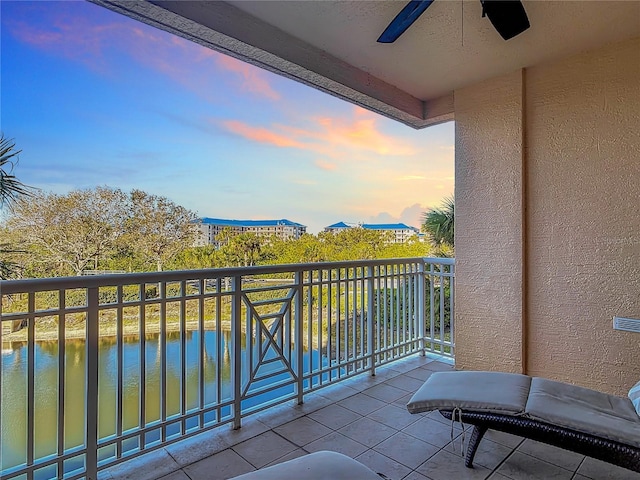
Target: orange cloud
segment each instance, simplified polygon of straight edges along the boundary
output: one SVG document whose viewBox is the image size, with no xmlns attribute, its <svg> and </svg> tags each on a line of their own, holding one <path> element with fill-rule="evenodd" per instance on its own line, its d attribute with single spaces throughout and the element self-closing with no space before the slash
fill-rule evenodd
<svg viewBox="0 0 640 480">
<path fill-rule="evenodd" d="M 291 147 L 304 148 L 304 145 L 288 137 L 270 131 L 264 128 L 258 128 L 250 126 L 238 121 L 226 121 L 222 123 L 226 129 L 245 138 L 262 143 L 266 143 L 280 147 Z"/>
<path fill-rule="evenodd" d="M 272 100 L 276 100 L 280 99 L 280 94 L 273 89 L 264 76 L 264 72 L 259 68 L 226 55 L 220 54 L 216 55 L 217 64 L 232 72 L 239 74 L 245 80 L 242 84 L 242 89 L 263 96 Z"/>
<path fill-rule="evenodd" d="M 337 166 L 336 164 L 328 162 L 321 160 L 315 160 L 315 165 L 319 168 L 323 170 L 330 171 L 336 170 Z"/>
<path fill-rule="evenodd" d="M 357 107 L 353 119 L 339 119 L 328 117 L 311 118 L 311 127 L 305 129 L 283 125 L 273 125 L 269 128 L 251 126 L 238 121 L 227 121 L 221 123 L 225 128 L 248 139 L 280 146 L 299 148 L 334 158 L 342 158 L 347 155 L 352 156 L 354 151 L 361 152 L 370 152 L 383 156 L 404 156 L 415 155 L 419 151 L 411 143 L 385 134 L 380 131 L 377 124 L 378 120 L 377 115 Z M 320 168 L 331 169 L 330 164 L 317 164 Z"/>
<path fill-rule="evenodd" d="M 377 127 L 378 116 L 357 106 L 355 112 L 355 120 L 351 122 L 339 119 L 325 117 L 316 119 L 318 123 L 324 130 L 325 139 L 331 143 L 347 146 L 374 152 L 380 155 L 413 155 L 418 151 L 410 145 L 400 140 L 382 133 Z"/>
</svg>

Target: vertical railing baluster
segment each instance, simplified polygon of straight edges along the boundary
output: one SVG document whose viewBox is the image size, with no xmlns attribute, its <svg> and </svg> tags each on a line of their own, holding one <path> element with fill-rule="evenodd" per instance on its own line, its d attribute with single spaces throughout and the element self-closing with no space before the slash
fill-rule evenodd
<svg viewBox="0 0 640 480">
<path fill-rule="evenodd" d="M 317 337 L 318 359 L 318 368 L 320 371 L 323 367 L 323 356 L 322 352 L 323 342 L 323 332 L 324 318 L 322 314 L 324 303 L 323 287 L 324 275 L 324 270 L 318 270 L 318 291 L 317 314 Z M 323 382 L 323 376 L 321 373 L 318 378 L 318 387 L 322 386 Z M 310 337 L 312 333 L 310 330 Z"/>
<path fill-rule="evenodd" d="M 27 361 L 27 460 L 27 465 L 31 467 L 34 463 L 35 437 L 35 317 L 35 296 L 36 292 L 30 292 L 28 298 L 28 309 L 27 326 L 28 338 Z M 33 471 L 31 468 L 27 474 L 27 480 L 33 480 Z"/>
<path fill-rule="evenodd" d="M 418 307 L 417 324 L 417 329 L 419 341 L 419 347 L 421 356 L 425 356 L 425 337 L 426 333 L 425 328 L 426 303 L 425 292 L 426 283 L 425 272 L 425 261 L 418 263 L 418 296 L 417 303 Z"/>
<path fill-rule="evenodd" d="M 233 356 L 234 360 L 231 365 L 231 376 L 233 380 L 233 428 L 238 430 L 241 426 L 241 387 L 242 373 L 241 369 L 242 361 L 241 345 L 242 337 L 241 325 L 242 289 L 242 277 L 236 274 L 233 278 L 233 291 L 231 317 L 232 322 L 231 326 L 232 330 L 233 346 Z M 251 331 L 246 332 L 247 339 L 250 339 Z M 251 348 L 248 344 L 246 348 Z"/>
<path fill-rule="evenodd" d="M 88 287 L 87 292 L 86 343 L 86 420 L 86 474 L 87 480 L 97 480 L 97 458 L 98 428 L 98 384 L 99 368 L 98 364 L 99 352 L 99 333 L 98 310 L 99 299 L 98 292 L 98 287 Z"/>
<path fill-rule="evenodd" d="M 309 376 L 309 383 L 308 388 L 310 389 L 314 387 L 314 378 L 313 373 L 314 369 L 313 364 L 315 347 L 314 349 L 313 328 L 313 299 L 314 287 L 318 293 L 319 291 L 319 287 L 315 286 L 314 274 L 315 270 L 309 269 L 306 285 L 307 291 L 307 320 L 306 324 L 307 346 L 309 353 L 309 366 L 308 370 Z M 320 302 L 320 298 L 318 298 L 318 303 Z"/>
<path fill-rule="evenodd" d="M 450 334 L 450 356 L 454 358 L 454 303 L 455 277 L 455 264 L 451 263 L 449 266 L 449 271 L 450 275 L 449 280 L 450 292 L 449 305 L 450 311 L 449 315 L 450 327 L 449 326 Z"/>
<path fill-rule="evenodd" d="M 304 352 L 303 343 L 303 310 L 302 312 L 303 281 L 304 275 L 302 271 L 299 270 L 295 272 L 295 286 L 296 290 L 294 300 L 295 307 L 294 316 L 294 328 L 295 344 L 297 359 L 297 380 L 296 384 L 297 392 L 297 402 L 300 406 L 303 402 L 304 390 L 304 375 L 303 356 Z M 288 337 L 286 341 L 290 341 Z"/>
<path fill-rule="evenodd" d="M 206 366 L 205 357 L 205 344 L 204 340 L 205 332 L 204 316 L 205 310 L 205 305 L 204 298 L 205 288 L 204 279 L 198 279 L 198 334 L 199 341 L 198 344 L 198 388 L 199 426 L 200 428 L 204 427 L 204 415 L 203 410 L 205 406 L 205 370 Z"/>
<path fill-rule="evenodd" d="M 64 290 L 58 290 L 58 296 L 59 308 L 61 313 L 58 316 L 58 400 L 57 411 L 57 452 L 58 456 L 64 455 L 65 421 L 65 379 L 66 331 L 66 317 L 64 313 L 66 306 L 66 300 Z M 58 475 L 64 474 L 64 462 L 58 462 Z"/>
<path fill-rule="evenodd" d="M 187 397 L 188 393 L 187 366 L 187 338 L 186 313 L 187 305 L 186 301 L 187 291 L 187 284 L 185 280 L 182 280 L 180 284 L 181 297 L 180 300 L 180 352 L 181 359 L 180 368 L 180 377 L 181 381 L 180 390 L 181 433 L 187 433 L 187 424 L 185 419 L 188 408 L 188 401 Z"/>
<path fill-rule="evenodd" d="M 140 306 L 139 331 L 139 353 L 140 357 L 139 382 L 139 428 L 144 429 L 146 425 L 146 285 L 141 282 L 140 289 L 140 297 L 141 301 Z M 145 434 L 140 432 L 139 437 L 139 450 L 143 452 L 145 445 Z"/>
<path fill-rule="evenodd" d="M 434 281 L 435 277 L 434 272 L 434 265 L 432 261 L 429 266 L 429 277 L 430 313 L 430 346 L 429 350 L 434 351 L 435 329 L 435 319 L 434 296 Z"/>
<path fill-rule="evenodd" d="M 327 309 L 327 356 L 329 365 L 333 365 L 333 342 L 332 338 L 333 332 L 332 321 L 333 317 L 332 304 L 332 269 L 328 269 Z M 330 370 L 329 377 L 329 383 L 332 379 L 332 370 Z"/>
<path fill-rule="evenodd" d="M 341 283 L 342 275 L 341 273 L 342 269 L 337 269 L 336 296 L 336 324 L 335 331 L 336 343 L 335 347 L 336 351 L 336 360 L 340 366 L 341 363 L 341 313 L 342 309 L 341 300 Z M 342 367 L 338 371 L 339 378 L 342 374 Z"/>
<path fill-rule="evenodd" d="M 166 381 L 167 373 L 166 333 L 167 297 L 167 288 L 166 281 L 162 281 L 160 285 L 160 328 L 160 411 L 161 433 L 161 442 L 165 444 L 167 435 L 166 416 L 167 418 L 167 379 Z"/>
<path fill-rule="evenodd" d="M 222 400 L 222 360 L 221 356 L 223 351 L 222 346 L 222 341 L 223 333 L 221 325 L 222 319 L 222 296 L 221 292 L 222 284 L 221 279 L 217 278 L 215 283 L 216 287 L 216 308 L 215 312 L 216 318 L 216 358 L 216 401 L 219 405 Z M 221 411 L 218 407 L 217 414 L 217 420 L 221 422 Z M 230 346 L 226 345 L 226 349 Z"/>
<path fill-rule="evenodd" d="M 369 367 L 371 376 L 375 376 L 375 362 L 374 339 L 374 267 L 370 265 L 367 268 L 367 345 L 367 357 L 369 360 Z"/>
<path fill-rule="evenodd" d="M 117 295 L 116 332 L 117 356 L 117 366 L 116 370 L 117 380 L 117 386 L 116 393 L 117 397 L 116 404 L 116 436 L 121 439 L 124 428 L 124 363 L 123 324 L 123 286 L 118 284 L 117 291 Z M 119 440 L 116 447 L 116 455 L 119 459 L 123 454 L 123 445 L 121 440 Z"/>
<path fill-rule="evenodd" d="M 443 269 L 444 271 L 445 265 L 441 263 L 440 266 L 440 296 L 439 300 L 440 310 L 439 314 L 440 322 L 440 354 L 445 354 L 444 348 L 445 336 L 445 288 L 444 281 L 445 279 Z"/>
</svg>

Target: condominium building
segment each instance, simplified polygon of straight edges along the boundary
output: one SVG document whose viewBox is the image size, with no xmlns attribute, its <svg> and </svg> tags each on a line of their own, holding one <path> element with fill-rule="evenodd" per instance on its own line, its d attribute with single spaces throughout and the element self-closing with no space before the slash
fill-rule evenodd
<svg viewBox="0 0 640 480">
<path fill-rule="evenodd" d="M 274 220 L 235 220 L 211 218 L 206 217 L 199 220 L 200 234 L 197 240 L 197 245 L 201 246 L 206 245 L 213 245 L 219 248 L 220 246 L 218 235 L 225 229 L 233 235 L 244 233 L 254 233 L 260 236 L 270 237 L 274 236 L 281 239 L 299 239 L 306 231 L 306 226 L 291 221 L 286 219 Z"/>
<path fill-rule="evenodd" d="M 391 243 L 404 243 L 411 238 L 417 236 L 420 238 L 420 233 L 418 229 L 407 225 L 403 223 L 387 224 L 375 224 L 355 223 L 339 222 L 325 227 L 325 232 L 338 232 L 350 228 L 361 228 L 385 232 L 390 232 L 392 235 Z"/>
</svg>

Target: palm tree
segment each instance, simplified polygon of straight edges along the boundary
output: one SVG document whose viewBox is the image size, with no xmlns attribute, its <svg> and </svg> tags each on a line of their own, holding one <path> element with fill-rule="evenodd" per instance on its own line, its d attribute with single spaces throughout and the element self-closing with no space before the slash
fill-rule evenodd
<svg viewBox="0 0 640 480">
<path fill-rule="evenodd" d="M 14 168 L 17 163 L 17 156 L 22 150 L 15 150 L 15 141 L 5 138 L 3 133 L 0 133 L 0 207 L 13 203 L 21 196 L 30 194 L 31 188 L 26 186 L 15 177 L 12 173 Z"/>
<path fill-rule="evenodd" d="M 31 195 L 32 188 L 25 185 L 16 178 L 13 174 L 13 170 L 18 161 L 17 156 L 21 151 L 15 149 L 15 142 L 4 137 L 4 134 L 0 132 L 0 207 L 10 206 L 17 201 L 20 197 Z M 0 279 L 5 279 L 14 275 L 16 266 L 14 263 L 4 260 L 0 258 Z M 2 243 L 0 246 L 0 255 L 4 255 L 12 253 L 23 253 L 13 248 L 10 244 Z"/>
<path fill-rule="evenodd" d="M 454 244 L 454 216 L 455 204 L 453 195 L 444 199 L 440 207 L 435 207 L 428 210 L 423 214 L 423 219 L 422 230 L 430 235 L 433 242 L 437 247 L 445 244 L 453 248 Z"/>
</svg>

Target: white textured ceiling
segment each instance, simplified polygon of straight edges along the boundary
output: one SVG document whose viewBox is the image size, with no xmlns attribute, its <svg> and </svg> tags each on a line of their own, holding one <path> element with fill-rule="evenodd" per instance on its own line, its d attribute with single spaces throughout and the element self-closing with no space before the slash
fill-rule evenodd
<svg viewBox="0 0 640 480">
<path fill-rule="evenodd" d="M 495 30 L 487 18 L 483 18 L 480 0 L 436 0 L 416 22 L 394 44 L 379 44 L 375 40 L 406 3 L 402 1 L 250 1 L 242 0 L 229 3 L 283 31 L 391 84 L 422 100 L 439 97 L 454 89 L 503 73 L 604 44 L 640 35 L 640 1 L 523 1 L 532 27 L 512 40 L 504 41 Z"/>
<path fill-rule="evenodd" d="M 452 91 L 495 76 L 615 42 L 640 36 L 640 0 L 613 1 L 579 0 L 522 0 L 532 27 L 510 41 L 504 41 L 494 29 L 489 20 L 481 16 L 480 0 L 436 0 L 416 22 L 394 44 L 379 44 L 375 40 L 404 5 L 404 1 L 354 1 L 302 0 L 238 1 L 90 0 L 106 7 L 303 82 L 416 127 L 421 127 L 447 119 L 453 108 Z"/>
</svg>

